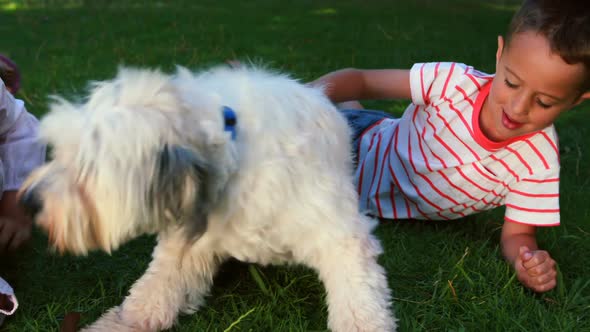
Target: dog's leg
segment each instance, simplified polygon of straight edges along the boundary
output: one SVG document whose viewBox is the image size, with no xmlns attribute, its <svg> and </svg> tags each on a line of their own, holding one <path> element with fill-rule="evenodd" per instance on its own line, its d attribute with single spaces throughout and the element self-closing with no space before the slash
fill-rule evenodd
<svg viewBox="0 0 590 332">
<path fill-rule="evenodd" d="M 140 331 L 156 331 L 170 328 L 174 323 L 180 311 L 194 312 L 203 301 L 204 296 L 208 294 L 212 281 L 213 276 L 219 264 L 215 258 L 213 253 L 200 246 L 198 242 L 193 246 L 187 245 L 185 232 L 180 230 L 166 235 L 161 234 L 153 254 L 153 259 L 146 272 L 132 287 L 128 295 L 120 307 L 113 308 L 102 317 L 87 330 L 92 331 L 106 331 L 102 326 L 109 327 L 119 324 L 126 331 L 125 327 L 130 326 Z M 117 329 L 107 329 L 112 332 Z"/>
<path fill-rule="evenodd" d="M 360 331 L 383 332 L 396 330 L 396 325 L 390 304 L 391 296 L 384 270 L 377 262 L 377 257 L 382 250 L 377 239 L 371 235 L 358 235 L 328 243 L 324 243 L 318 249 L 312 263 L 317 270 L 327 292 L 328 312 L 328 327 L 335 332 Z"/>
<path fill-rule="evenodd" d="M 144 332 L 141 328 L 130 326 L 125 324 L 120 315 L 120 307 L 115 307 L 110 309 L 102 315 L 100 319 L 93 324 L 84 328 L 79 331 L 82 332 L 104 332 L 108 331 L 129 332 Z"/>
</svg>

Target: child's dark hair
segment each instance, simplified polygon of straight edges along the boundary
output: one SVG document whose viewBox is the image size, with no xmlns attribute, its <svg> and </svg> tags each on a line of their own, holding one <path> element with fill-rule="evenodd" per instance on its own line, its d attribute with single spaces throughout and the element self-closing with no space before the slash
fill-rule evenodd
<svg viewBox="0 0 590 332">
<path fill-rule="evenodd" d="M 583 91 L 590 91 L 590 6 L 587 1 L 579 0 L 524 0 L 522 5 L 512 19 L 506 38 L 506 45 L 508 46 L 513 35 L 521 32 L 534 31 L 546 37 L 553 52 L 560 55 L 566 63 L 571 64 L 582 63 L 585 67 L 587 76 L 583 86 Z"/>
</svg>

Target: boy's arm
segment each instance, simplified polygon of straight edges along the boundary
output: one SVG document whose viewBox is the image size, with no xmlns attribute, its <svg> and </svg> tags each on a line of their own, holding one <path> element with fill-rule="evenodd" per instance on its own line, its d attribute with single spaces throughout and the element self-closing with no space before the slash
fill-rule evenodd
<svg viewBox="0 0 590 332">
<path fill-rule="evenodd" d="M 536 242 L 535 231 L 536 227 L 534 226 L 505 221 L 502 228 L 501 243 L 503 253 L 505 258 L 514 268 L 521 283 L 527 287 L 537 292 L 545 292 L 553 289 L 556 285 L 556 263 L 547 251 L 539 250 Z"/>
<path fill-rule="evenodd" d="M 410 71 L 399 69 L 364 70 L 348 68 L 329 73 L 321 77 L 310 83 L 313 86 L 324 86 L 326 95 L 335 103 L 357 100 L 394 99 L 411 99 L 410 80 Z"/>
</svg>

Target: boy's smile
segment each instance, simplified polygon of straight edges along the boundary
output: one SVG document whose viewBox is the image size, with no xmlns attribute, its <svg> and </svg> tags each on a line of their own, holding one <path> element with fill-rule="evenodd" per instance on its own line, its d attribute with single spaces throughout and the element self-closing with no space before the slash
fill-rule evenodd
<svg viewBox="0 0 590 332">
<path fill-rule="evenodd" d="M 521 127 L 522 127 L 523 123 L 517 122 L 513 120 L 503 111 L 502 114 L 502 124 L 507 128 L 511 130 L 515 130 Z"/>
<path fill-rule="evenodd" d="M 534 32 L 522 32 L 514 35 L 509 45 L 505 45 L 502 36 L 498 40 L 496 71 L 489 94 L 485 101 L 480 113 L 479 122 L 482 132 L 491 140 L 497 142 L 509 141 L 518 137 L 541 130 L 552 124 L 561 113 L 574 106 L 590 95 L 589 93 L 581 94 L 580 88 L 585 77 L 585 67 L 581 64 L 568 64 L 557 54 L 552 52 L 547 38 Z"/>
</svg>

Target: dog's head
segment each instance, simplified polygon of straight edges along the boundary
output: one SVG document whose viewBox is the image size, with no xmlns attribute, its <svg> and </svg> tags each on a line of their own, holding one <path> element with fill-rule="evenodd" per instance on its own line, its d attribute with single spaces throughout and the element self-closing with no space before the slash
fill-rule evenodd
<svg viewBox="0 0 590 332">
<path fill-rule="evenodd" d="M 188 236 L 196 237 L 205 231 L 208 211 L 216 202 L 228 179 L 232 166 L 227 149 L 229 134 L 224 132 L 222 115 L 215 111 L 215 101 L 204 95 L 197 104 L 194 100 L 196 90 L 192 93 L 193 101 L 186 102 L 179 84 L 190 85 L 191 74 L 182 68 L 175 78 L 157 71 L 122 69 L 114 80 L 94 84 L 88 99 L 78 104 L 55 98 L 48 115 L 41 120 L 41 137 L 50 145 L 52 153 L 50 161 L 32 173 L 19 192 L 20 201 L 35 219 L 38 225 L 47 230 L 50 241 L 57 250 L 83 254 L 92 249 L 113 250 L 125 241 L 141 234 L 158 232 L 170 227 L 186 227 Z"/>
</svg>

